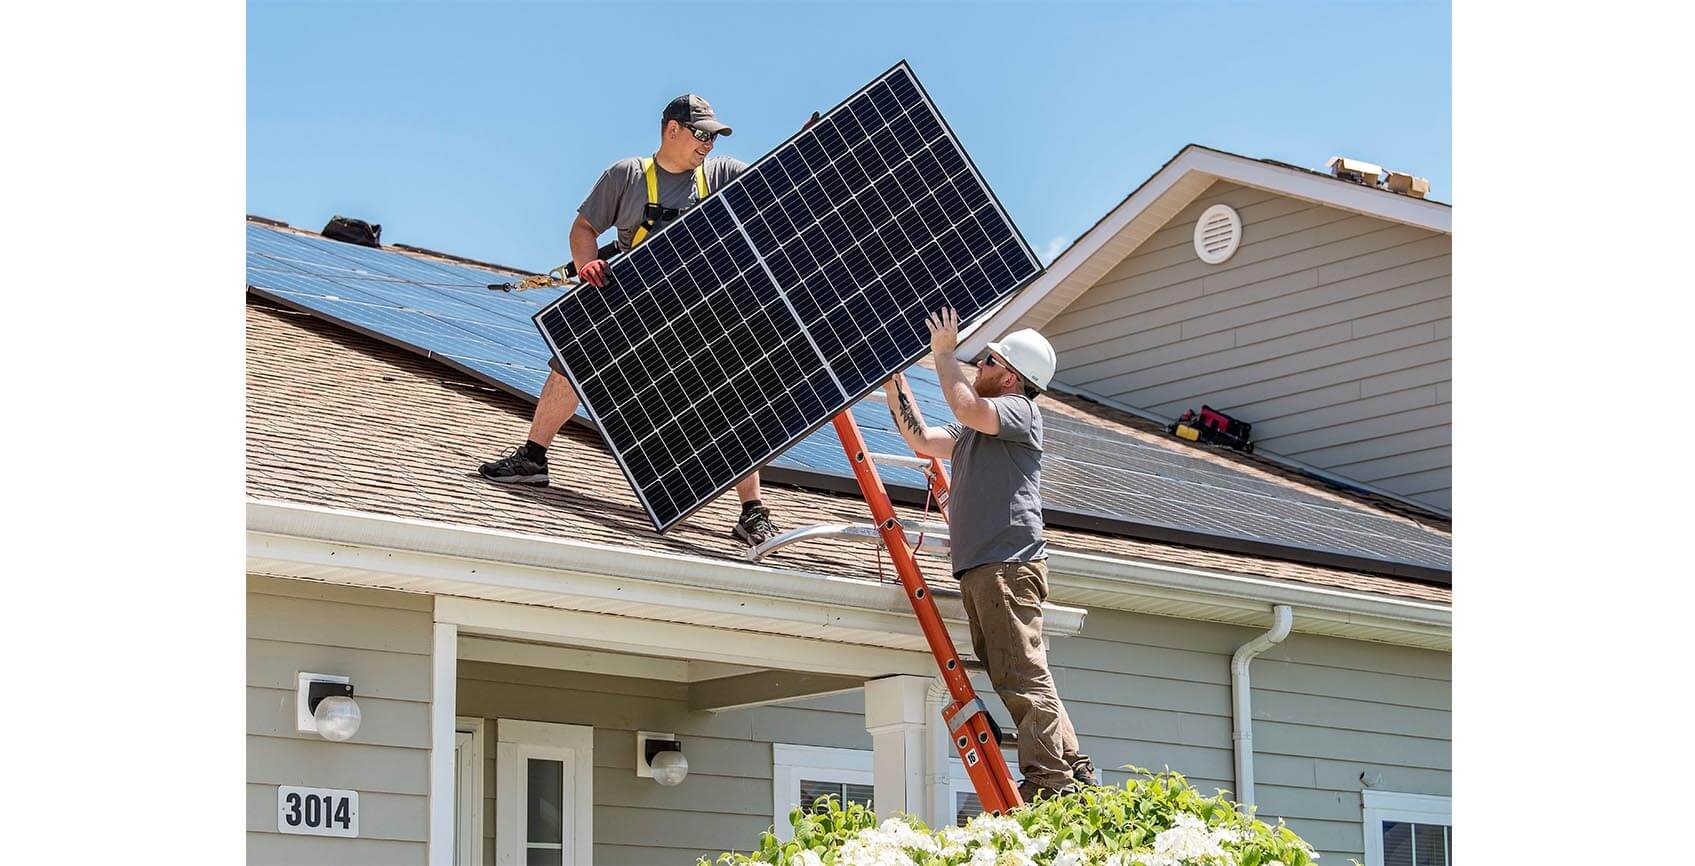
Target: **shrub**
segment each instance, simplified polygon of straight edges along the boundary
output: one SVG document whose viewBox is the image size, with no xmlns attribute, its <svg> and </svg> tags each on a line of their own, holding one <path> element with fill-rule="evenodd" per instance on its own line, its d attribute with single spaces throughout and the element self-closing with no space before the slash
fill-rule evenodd
<svg viewBox="0 0 1695 866">
<path fill-rule="evenodd" d="M 1307 866 L 1319 856 L 1281 821 L 1274 827 L 1244 814 L 1220 792 L 1211 798 L 1199 794 L 1180 773 L 1132 769 L 1140 775 L 1120 787 L 1091 787 L 1069 795 L 1045 799 L 1005 816 L 980 815 L 963 826 L 932 831 L 916 818 L 905 814 L 881 821 L 860 803 L 843 806 L 833 799 L 821 800 L 812 810 L 792 809 L 789 820 L 795 831 L 792 842 L 779 842 L 771 832 L 764 833 L 757 849 L 748 854 L 724 853 L 716 861 L 724 866 L 767 864 L 774 866 Z"/>
</svg>

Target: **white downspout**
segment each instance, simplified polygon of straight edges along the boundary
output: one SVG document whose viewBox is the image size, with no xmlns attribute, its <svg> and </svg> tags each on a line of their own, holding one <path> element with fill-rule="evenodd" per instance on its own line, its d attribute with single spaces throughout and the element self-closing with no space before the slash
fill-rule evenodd
<svg viewBox="0 0 1695 866">
<path fill-rule="evenodd" d="M 1253 807 L 1255 803 L 1249 666 L 1253 658 L 1285 639 L 1292 628 L 1292 607 L 1280 604 L 1273 607 L 1274 621 L 1269 631 L 1242 645 L 1234 652 L 1231 665 L 1233 716 L 1233 739 L 1235 762 L 1236 798 L 1242 807 Z"/>
<path fill-rule="evenodd" d="M 924 801 L 926 814 L 921 816 L 927 825 L 934 828 L 952 826 L 954 817 L 951 775 L 952 752 L 949 746 L 949 734 L 942 716 L 943 709 L 951 702 L 951 695 L 944 682 L 936 677 L 929 685 L 926 695 L 926 733 L 924 755 Z"/>
</svg>

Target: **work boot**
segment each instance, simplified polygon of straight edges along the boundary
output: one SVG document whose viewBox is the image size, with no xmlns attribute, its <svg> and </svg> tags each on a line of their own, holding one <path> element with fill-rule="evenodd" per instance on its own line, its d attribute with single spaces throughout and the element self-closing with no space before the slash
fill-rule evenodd
<svg viewBox="0 0 1695 866">
<path fill-rule="evenodd" d="M 741 540 L 750 547 L 755 547 L 778 534 L 778 529 L 770 518 L 770 510 L 762 505 L 744 508 L 741 517 L 731 531 L 731 537 Z"/>
<path fill-rule="evenodd" d="M 1099 786 L 1098 776 L 1092 762 L 1084 758 L 1072 767 L 1073 777 L 1078 784 L 1085 787 Z"/>
<path fill-rule="evenodd" d="M 1075 782 L 1058 789 L 1042 787 L 1026 779 L 1018 784 L 1018 791 L 1025 804 L 1032 804 L 1042 799 L 1076 793 L 1080 788 Z"/>
<path fill-rule="evenodd" d="M 545 453 L 537 453 L 527 441 L 499 460 L 482 464 L 479 468 L 479 474 L 491 481 L 498 483 L 546 486 L 550 483 Z"/>
</svg>

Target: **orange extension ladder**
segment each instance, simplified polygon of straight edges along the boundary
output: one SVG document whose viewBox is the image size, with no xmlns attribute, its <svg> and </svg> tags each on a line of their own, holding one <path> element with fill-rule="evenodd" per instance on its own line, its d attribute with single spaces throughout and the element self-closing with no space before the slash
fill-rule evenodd
<svg viewBox="0 0 1695 866">
<path fill-rule="evenodd" d="M 941 712 L 952 743 L 965 767 L 985 812 L 1002 815 L 1023 804 L 1000 748 L 987 708 L 972 686 L 918 566 L 905 524 L 898 520 L 873 458 L 878 457 L 922 469 L 934 500 L 945 519 L 950 488 L 946 474 L 938 458 L 878 456 L 869 451 L 848 406 L 835 416 L 833 424 L 873 518 L 875 531 L 886 548 L 953 701 Z M 853 527 L 827 526 L 791 531 L 762 545 L 752 553 L 756 559 L 786 544 L 823 535 L 853 535 Z"/>
</svg>

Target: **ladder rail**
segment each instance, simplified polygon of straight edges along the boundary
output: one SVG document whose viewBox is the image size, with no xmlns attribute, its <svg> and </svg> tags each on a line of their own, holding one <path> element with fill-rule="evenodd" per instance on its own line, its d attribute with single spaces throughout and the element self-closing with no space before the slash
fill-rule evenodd
<svg viewBox="0 0 1695 866">
<path fill-rule="evenodd" d="M 837 414 L 832 421 L 872 516 L 953 701 L 942 711 L 951 742 L 964 765 L 985 812 L 1005 814 L 1023 803 L 993 733 L 987 709 L 972 686 L 906 538 L 871 455 L 848 407 Z M 939 460 L 932 457 L 925 472 L 943 516 L 950 488 Z"/>
</svg>

